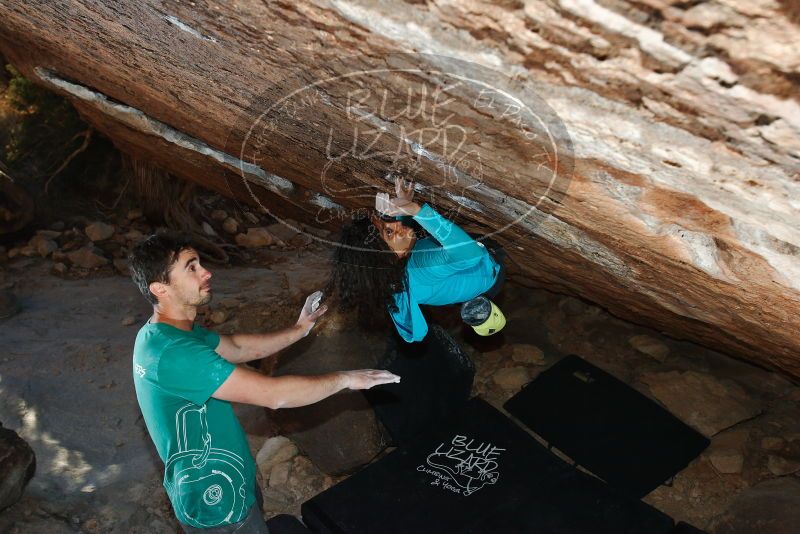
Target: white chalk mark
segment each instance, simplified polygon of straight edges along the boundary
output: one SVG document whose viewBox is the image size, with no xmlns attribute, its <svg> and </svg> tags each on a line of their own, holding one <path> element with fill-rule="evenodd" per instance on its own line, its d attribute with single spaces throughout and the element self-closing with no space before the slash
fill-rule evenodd
<svg viewBox="0 0 800 534">
<path fill-rule="evenodd" d="M 193 28 L 184 23 L 172 15 L 165 15 L 165 20 L 179 29 L 192 35 L 200 39 L 212 42 L 218 42 L 215 38 L 209 36 L 205 36 Z"/>
</svg>

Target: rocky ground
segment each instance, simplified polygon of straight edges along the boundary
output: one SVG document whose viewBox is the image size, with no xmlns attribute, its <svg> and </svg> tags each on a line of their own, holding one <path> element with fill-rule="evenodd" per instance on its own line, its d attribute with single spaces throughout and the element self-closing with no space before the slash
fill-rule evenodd
<svg viewBox="0 0 800 534">
<path fill-rule="evenodd" d="M 179 532 L 161 484 L 161 467 L 137 408 L 131 379 L 130 354 L 137 328 L 149 315 L 149 308 L 125 275 L 124 255 L 129 244 L 153 229 L 134 211 L 105 222 L 76 219 L 59 224 L 1 252 L 0 289 L 9 289 L 20 301 L 22 312 L 0 322 L 0 336 L 4 341 L 0 361 L 0 421 L 26 439 L 37 453 L 37 472 L 20 501 L 0 514 L 0 531 L 21 533 L 98 532 Z M 501 302 L 509 321 L 502 337 L 479 339 L 460 325 L 454 309 L 438 309 L 436 316 L 464 346 L 478 368 L 473 391 L 498 407 L 543 370 L 567 354 L 577 354 L 646 393 L 713 440 L 709 449 L 677 476 L 672 487 L 660 487 L 644 499 L 670 515 L 715 533 L 752 532 L 746 523 L 769 518 L 772 532 L 788 532 L 800 503 L 800 387 L 788 379 L 710 350 L 618 319 L 582 300 L 508 283 Z M 292 322 L 304 295 L 323 284 L 330 250 L 307 236 L 219 212 L 206 223 L 212 233 L 226 233 L 244 247 L 246 256 L 239 266 L 214 269 L 215 299 L 199 320 L 223 332 L 269 330 Z M 298 514 L 301 502 L 342 479 L 323 474 L 288 438 L 277 435 L 276 425 L 264 410 L 240 406 L 239 413 L 258 463 L 267 516 L 283 512 Z"/>
</svg>

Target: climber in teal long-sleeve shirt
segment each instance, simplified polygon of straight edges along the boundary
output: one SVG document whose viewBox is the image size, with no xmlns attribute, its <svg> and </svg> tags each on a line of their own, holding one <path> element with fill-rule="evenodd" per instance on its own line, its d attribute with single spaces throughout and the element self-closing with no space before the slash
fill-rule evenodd
<svg viewBox="0 0 800 534">
<path fill-rule="evenodd" d="M 373 323 L 381 305 L 388 312 L 400 336 L 407 342 L 422 341 L 429 327 L 419 305 L 448 305 L 461 303 L 461 317 L 481 335 L 489 335 L 501 329 L 505 322 L 501 312 L 489 299 L 499 291 L 503 276 L 500 254 L 492 254 L 483 243 L 475 240 L 457 225 L 443 217 L 428 204 L 420 205 L 413 201 L 413 183 L 396 182 L 396 197 L 390 198 L 386 193 L 376 196 L 376 209 L 381 216 L 355 222 L 344 230 L 341 243 L 336 253 L 332 282 L 344 308 L 357 308 L 363 319 Z M 418 240 L 412 227 L 396 219 L 409 217 L 427 232 L 430 236 Z"/>
</svg>

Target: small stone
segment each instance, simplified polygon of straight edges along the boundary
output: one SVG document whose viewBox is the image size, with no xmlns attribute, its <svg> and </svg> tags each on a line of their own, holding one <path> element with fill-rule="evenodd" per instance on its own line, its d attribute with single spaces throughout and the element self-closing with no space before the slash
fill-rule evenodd
<svg viewBox="0 0 800 534">
<path fill-rule="evenodd" d="M 57 221 L 52 224 L 50 228 L 55 231 L 60 232 L 64 230 L 66 226 L 64 222 L 62 221 Z"/>
<path fill-rule="evenodd" d="M 736 450 L 722 450 L 718 451 L 712 451 L 709 455 L 709 459 L 715 470 L 721 474 L 731 474 L 740 473 L 742 470 L 744 459 L 742 453 Z"/>
<path fill-rule="evenodd" d="M 313 238 L 309 235 L 304 233 L 298 233 L 286 243 L 294 247 L 303 247 L 308 245 L 313 242 Z"/>
<path fill-rule="evenodd" d="M 20 251 L 21 250 L 17 247 L 11 247 L 13 248 L 9 249 L 7 255 L 9 259 L 12 259 L 19 255 Z"/>
<path fill-rule="evenodd" d="M 68 268 L 65 264 L 61 262 L 54 263 L 51 270 L 53 274 L 59 275 L 63 275 L 67 273 L 68 269 Z"/>
<path fill-rule="evenodd" d="M 135 316 L 130 315 L 125 317 L 124 317 L 120 323 L 124 326 L 130 326 L 136 323 L 136 320 Z"/>
<path fill-rule="evenodd" d="M 52 253 L 51 258 L 54 262 L 64 262 L 68 260 L 67 254 L 60 250 L 57 250 Z"/>
<path fill-rule="evenodd" d="M 269 481 L 270 487 L 285 485 L 288 481 L 292 463 L 291 461 L 288 461 L 276 464 L 270 472 Z"/>
<path fill-rule="evenodd" d="M 11 292 L 0 289 L 0 319 L 8 318 L 19 312 L 21 308 L 17 299 Z M 0 422 L 0 428 L 2 428 L 2 422 Z M 0 455 L 0 462 L 2 458 Z M 1 506 L 0 510 L 2 510 Z"/>
<path fill-rule="evenodd" d="M 48 230 L 38 230 L 36 235 L 44 239 L 54 240 L 62 236 L 62 231 Z"/>
<path fill-rule="evenodd" d="M 299 224 L 293 221 L 288 220 L 286 221 L 272 224 L 266 227 L 269 232 L 280 241 L 288 242 L 299 233 Z"/>
<path fill-rule="evenodd" d="M 654 337 L 647 335 L 639 335 L 629 338 L 628 343 L 635 349 L 641 353 L 651 357 L 660 362 L 664 362 L 669 354 L 670 350 L 666 345 Z"/>
<path fill-rule="evenodd" d="M 260 470 L 264 476 L 268 476 L 274 466 L 278 464 L 293 459 L 298 453 L 298 449 L 292 441 L 282 435 L 268 438 L 256 455 L 256 462 Z"/>
<path fill-rule="evenodd" d="M 128 211 L 127 215 L 127 219 L 132 221 L 141 218 L 143 215 L 143 211 L 140 209 L 136 208 Z"/>
<path fill-rule="evenodd" d="M 66 254 L 72 264 L 83 268 L 90 269 L 100 267 L 109 263 L 109 260 L 93 247 L 90 245 Z"/>
<path fill-rule="evenodd" d="M 129 261 L 125 258 L 117 258 L 113 260 L 114 267 L 117 271 L 117 272 L 123 275 L 129 275 Z"/>
<path fill-rule="evenodd" d="M 130 241 L 137 242 L 143 238 L 144 237 L 143 233 L 138 230 L 134 229 L 130 229 L 126 234 L 124 234 L 125 239 L 126 239 Z"/>
<path fill-rule="evenodd" d="M 258 217 L 252 213 L 248 211 L 244 211 L 243 214 L 246 219 L 252 224 L 258 224 L 260 221 Z"/>
<path fill-rule="evenodd" d="M 520 363 L 524 363 L 536 365 L 545 365 L 546 363 L 543 351 L 537 346 L 529 344 L 516 344 L 511 347 L 513 361 Z"/>
<path fill-rule="evenodd" d="M 228 316 L 227 312 L 223 310 L 216 310 L 210 314 L 210 318 L 213 323 L 218 324 L 222 324 L 227 320 Z"/>
<path fill-rule="evenodd" d="M 768 468 L 771 473 L 777 476 L 783 476 L 792 474 L 800 471 L 800 462 L 792 459 L 788 459 L 775 455 L 769 455 L 767 465 Z"/>
<path fill-rule="evenodd" d="M 693 371 L 680 372 L 676 371 L 667 372 L 650 372 L 642 374 L 640 381 L 647 385 L 654 397 L 676 416 L 708 437 L 711 437 L 739 422 L 752 418 L 761 413 L 761 402 L 748 394 L 746 390 L 731 380 L 719 379 L 712 375 Z"/>
<path fill-rule="evenodd" d="M 221 209 L 216 209 L 211 212 L 211 218 L 216 221 L 223 221 L 227 219 L 228 215 L 226 211 Z"/>
<path fill-rule="evenodd" d="M 26 245 L 19 250 L 20 255 L 27 257 L 32 257 L 38 254 L 36 248 L 30 245 Z"/>
<path fill-rule="evenodd" d="M 115 233 L 115 227 L 99 221 L 87 225 L 84 231 L 88 238 L 94 242 L 101 241 L 108 239 Z"/>
<path fill-rule="evenodd" d="M 527 369 L 523 367 L 511 367 L 509 368 L 503 368 L 495 372 L 492 377 L 493 381 L 504 390 L 512 392 L 516 392 L 531 380 Z"/>
<path fill-rule="evenodd" d="M 36 249 L 40 256 L 44 258 L 48 256 L 58 249 L 57 245 L 54 241 L 47 239 L 42 239 L 37 243 Z"/>
<path fill-rule="evenodd" d="M 222 227 L 224 231 L 230 234 L 236 234 L 238 230 L 238 221 L 232 217 L 228 217 L 223 221 Z"/>
<path fill-rule="evenodd" d="M 209 223 L 204 221 L 201 225 L 203 232 L 207 235 L 212 236 L 216 236 L 217 234 L 215 230 L 213 228 Z"/>
<path fill-rule="evenodd" d="M 780 450 L 784 447 L 785 443 L 784 439 L 780 437 L 764 437 L 761 441 L 761 445 L 762 449 L 770 451 L 776 451 Z"/>
<path fill-rule="evenodd" d="M 247 248 L 258 248 L 271 245 L 274 241 L 273 237 L 264 227 L 259 227 L 257 228 L 252 228 L 248 229 L 246 234 L 238 234 L 235 238 L 237 245 Z"/>
</svg>

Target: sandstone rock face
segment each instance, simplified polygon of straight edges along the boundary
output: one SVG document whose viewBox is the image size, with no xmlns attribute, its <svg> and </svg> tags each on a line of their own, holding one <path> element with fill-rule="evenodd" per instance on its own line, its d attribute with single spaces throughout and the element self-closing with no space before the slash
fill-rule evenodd
<svg viewBox="0 0 800 534">
<path fill-rule="evenodd" d="M 0 425 L 0 474 L 0 511 L 12 505 L 20 498 L 25 487 L 34 474 L 36 465 L 34 452 L 29 445 L 12 430 L 4 428 Z"/>
<path fill-rule="evenodd" d="M 0 52 L 32 80 L 70 97 L 85 119 L 124 150 L 151 159 L 174 174 L 312 226 L 334 229 L 349 208 L 368 207 L 376 189 L 385 189 L 393 172 L 413 174 L 421 196 L 472 229 L 495 233 L 529 280 L 600 303 L 615 314 L 800 376 L 800 106 L 797 99 L 800 29 L 788 3 L 727 0 L 704 2 L 613 0 L 402 2 L 319 0 L 304 3 L 212 0 L 194 5 L 167 0 L 112 4 L 76 0 L 0 3 Z M 417 50 L 428 55 L 400 55 Z"/>
</svg>

